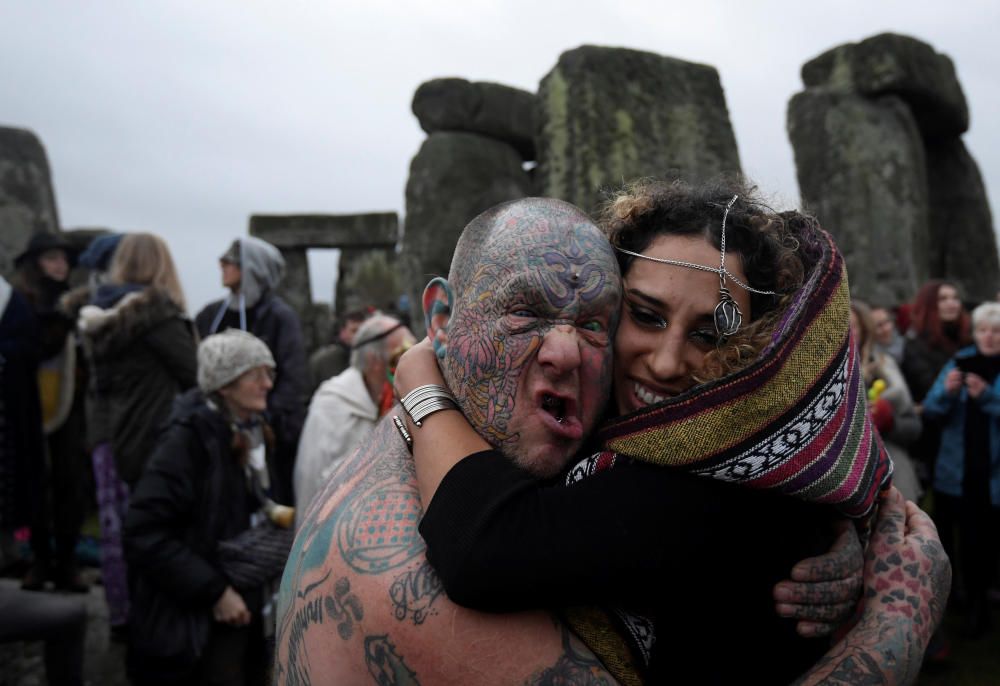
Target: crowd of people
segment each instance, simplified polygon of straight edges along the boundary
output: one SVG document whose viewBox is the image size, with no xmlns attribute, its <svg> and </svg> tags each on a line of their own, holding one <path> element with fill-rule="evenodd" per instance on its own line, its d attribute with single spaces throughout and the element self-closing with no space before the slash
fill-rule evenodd
<svg viewBox="0 0 1000 686">
<path fill-rule="evenodd" d="M 298 317 L 275 292 L 284 274 L 284 261 L 276 247 L 254 238 L 238 238 L 219 259 L 226 298 L 208 305 L 192 320 L 170 251 L 163 239 L 150 233 L 102 234 L 81 252 L 59 234 L 38 233 L 17 257 L 13 280 L 0 280 L 0 365 L 3 391 L 0 464 L 0 529 L 9 543 L 14 531 L 29 531 L 31 555 L 21 582 L 22 596 L 3 592 L 0 639 L 44 639 L 51 683 L 81 684 L 82 644 L 86 620 L 83 604 L 70 595 L 30 593 L 50 589 L 80 594 L 90 590 L 76 553 L 87 514 L 98 518 L 100 572 L 112 638 L 127 644 L 128 672 L 132 682 L 175 684 L 189 678 L 206 683 L 262 683 L 266 672 L 265 617 L 293 535 L 296 504 L 303 506 L 323 474 L 384 411 L 392 390 L 389 366 L 414 339 L 399 320 L 368 309 L 346 314 L 332 339 L 348 353 L 343 360 L 319 360 L 331 378 L 317 398 L 301 458 L 297 459 L 311 382 Z M 293 473 L 296 463 L 309 473 L 293 497 Z M 331 423 L 322 408 L 331 408 L 352 424 Z M 326 398 L 330 393 L 353 404 L 343 410 Z M 17 570 L 18 562 L 6 547 L 5 568 Z M 359 330 L 365 339 L 353 346 L 345 332 Z"/>
<path fill-rule="evenodd" d="M 100 573 L 113 638 L 126 644 L 128 677 L 136 684 L 263 684 L 272 670 L 280 683 L 349 683 L 376 668 L 415 669 L 412 659 L 442 639 L 431 618 L 448 615 L 473 656 L 486 636 L 507 636 L 510 665 L 464 683 L 504 683 L 519 668 L 573 681 L 574 670 L 628 683 L 660 683 L 669 676 L 724 684 L 750 671 L 775 684 L 827 673 L 855 653 L 890 647 L 916 657 L 893 669 L 916 673 L 924 650 L 946 651 L 946 636 L 931 637 L 952 583 L 933 525 L 913 502 L 930 509 L 955 570 L 953 600 L 971 637 L 987 634 L 1000 550 L 1000 303 L 983 303 L 969 311 L 956 284 L 932 280 L 908 303 L 849 302 L 838 249 L 811 216 L 769 210 L 740 179 L 695 187 L 655 180 L 629 186 L 610 203 L 599 228 L 575 207 L 545 199 L 500 206 L 473 221 L 462 236 L 449 279 L 434 279 L 423 296 L 429 338 L 419 345 L 405 318 L 368 308 L 342 314 L 327 345 L 308 355 L 296 314 L 276 292 L 286 269 L 280 251 L 256 237 L 237 238 L 218 260 L 226 295 L 191 317 L 170 251 L 161 237 L 146 233 L 100 235 L 82 253 L 57 234 L 37 233 L 18 257 L 12 281 L 0 280 L 0 532 L 30 531 L 30 557 L 18 593 L 0 590 L 0 640 L 45 640 L 50 683 L 80 684 L 85 613 L 71 595 L 89 590 L 75 554 L 87 514 L 98 514 Z M 858 593 L 877 584 L 885 561 L 901 554 L 922 567 L 912 611 L 926 620 L 921 627 L 886 625 L 892 609 Z M 381 608 L 395 622 L 425 630 L 396 651 L 376 618 Z M 419 669 L 454 681 L 464 669 L 442 658 Z M 511 619 L 480 613 L 542 610 L 558 617 Z M 317 587 L 331 573 L 338 580 L 331 596 Z M 345 534 L 347 517 L 372 524 Z M 843 623 L 837 644 L 818 640 Z M 712 661 L 722 642 L 733 660 Z M 365 648 L 341 654 L 359 639 Z"/>
</svg>

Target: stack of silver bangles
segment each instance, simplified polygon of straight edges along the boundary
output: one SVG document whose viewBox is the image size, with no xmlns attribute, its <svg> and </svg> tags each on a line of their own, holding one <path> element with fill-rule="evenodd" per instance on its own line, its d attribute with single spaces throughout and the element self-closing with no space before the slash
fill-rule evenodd
<svg viewBox="0 0 1000 686">
<path fill-rule="evenodd" d="M 450 391 L 445 386 L 429 384 L 420 386 L 414 389 L 401 399 L 402 406 L 417 427 L 421 427 L 424 419 L 437 411 L 451 409 L 459 410 L 458 402 Z"/>
</svg>

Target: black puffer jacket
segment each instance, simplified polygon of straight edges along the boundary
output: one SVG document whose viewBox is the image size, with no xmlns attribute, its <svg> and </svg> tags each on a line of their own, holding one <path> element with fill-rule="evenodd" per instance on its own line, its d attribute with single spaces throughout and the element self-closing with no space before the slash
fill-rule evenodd
<svg viewBox="0 0 1000 686">
<path fill-rule="evenodd" d="M 170 414 L 171 404 L 176 394 L 196 385 L 196 341 L 191 322 L 165 292 L 154 288 L 139 289 L 127 286 L 101 286 L 95 296 L 94 303 L 81 309 L 78 324 L 92 359 L 95 389 L 108 416 L 107 431 L 119 476 L 131 486 L 137 481 L 156 444 L 157 431 Z"/>
<path fill-rule="evenodd" d="M 220 568 L 217 551 L 219 542 L 236 536 L 250 527 L 252 514 L 260 506 L 250 489 L 240 457 L 231 450 L 233 434 L 226 419 L 208 404 L 199 389 L 192 389 L 176 399 L 168 424 L 131 497 L 123 537 L 130 578 L 131 597 L 130 622 L 137 634 L 129 638 L 129 669 L 134 679 L 144 683 L 182 683 L 196 662 L 210 632 L 212 607 L 230 583 Z M 257 589 L 238 589 L 252 614 L 260 612 L 261 596 Z M 185 651 L 184 640 L 195 644 Z"/>
<path fill-rule="evenodd" d="M 229 583 L 216 564 L 218 542 L 235 536 L 250 527 L 250 516 L 259 506 L 248 486 L 243 467 L 231 450 L 232 430 L 220 413 L 209 406 L 199 389 L 193 389 L 176 399 L 169 422 L 145 471 L 130 499 L 124 534 L 126 555 L 130 570 L 152 582 L 154 586 L 180 604 L 210 608 Z"/>
</svg>

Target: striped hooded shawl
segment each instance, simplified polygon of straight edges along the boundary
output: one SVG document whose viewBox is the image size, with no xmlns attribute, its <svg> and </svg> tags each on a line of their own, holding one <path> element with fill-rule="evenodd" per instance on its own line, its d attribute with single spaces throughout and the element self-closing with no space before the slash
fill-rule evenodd
<svg viewBox="0 0 1000 686">
<path fill-rule="evenodd" d="M 751 366 L 662 403 L 610 421 L 599 433 L 601 444 L 614 453 L 757 489 L 770 489 L 812 503 L 833 505 L 850 518 L 863 518 L 872 513 L 879 491 L 888 487 L 893 468 L 881 440 L 870 419 L 858 355 L 849 328 L 850 298 L 845 264 L 830 235 L 819 229 L 799 236 L 805 254 L 816 254 L 816 261 L 777 326 L 769 343 Z"/>
<path fill-rule="evenodd" d="M 750 366 L 666 401 L 611 421 L 598 434 L 606 451 L 580 463 L 567 477 L 569 483 L 614 465 L 617 454 L 757 489 L 770 489 L 801 500 L 833 506 L 848 517 L 865 520 L 873 515 L 879 492 L 889 486 L 893 467 L 869 414 L 858 354 L 849 326 L 850 298 L 845 264 L 830 235 L 817 228 L 798 235 L 807 266 L 806 282 L 795 294 L 764 350 Z M 591 608 L 569 608 L 564 615 L 571 628 L 599 657 L 622 684 L 641 684 L 641 670 L 632 655 L 647 663 L 655 629 L 642 617 L 622 610 Z"/>
</svg>

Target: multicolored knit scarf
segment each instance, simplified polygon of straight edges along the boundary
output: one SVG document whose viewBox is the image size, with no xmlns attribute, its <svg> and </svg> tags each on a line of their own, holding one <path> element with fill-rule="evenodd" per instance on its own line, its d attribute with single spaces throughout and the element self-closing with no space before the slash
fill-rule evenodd
<svg viewBox="0 0 1000 686">
<path fill-rule="evenodd" d="M 799 236 L 802 253 L 817 256 L 804 282 L 779 322 L 767 347 L 749 367 L 659 404 L 613 420 L 598 433 L 601 444 L 614 453 L 757 489 L 770 489 L 804 501 L 832 505 L 851 518 L 865 518 L 873 513 L 879 492 L 889 486 L 893 467 L 869 415 L 858 355 L 849 330 L 850 295 L 844 262 L 830 235 L 819 229 Z M 570 610 L 566 616 L 571 627 L 624 685 L 642 683 L 628 653 L 642 655 L 642 647 L 623 612 L 589 608 Z M 585 472 L 598 471 L 614 464 L 614 455 L 605 453 L 578 467 Z"/>
<path fill-rule="evenodd" d="M 771 489 L 805 501 L 832 505 L 851 518 L 863 518 L 872 512 L 880 489 L 887 488 L 893 467 L 870 420 L 858 356 L 849 331 L 850 298 L 845 264 L 830 235 L 818 229 L 815 235 L 800 236 L 822 252 L 758 359 L 747 368 L 657 405 L 611 421 L 598 434 L 603 445 L 619 454 L 756 489 Z"/>
</svg>

